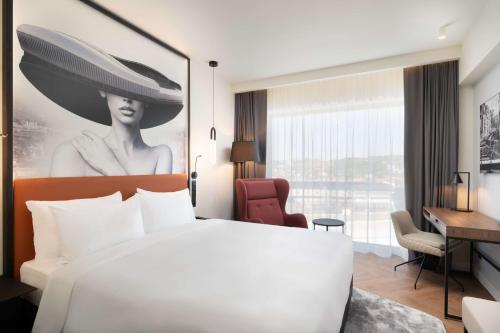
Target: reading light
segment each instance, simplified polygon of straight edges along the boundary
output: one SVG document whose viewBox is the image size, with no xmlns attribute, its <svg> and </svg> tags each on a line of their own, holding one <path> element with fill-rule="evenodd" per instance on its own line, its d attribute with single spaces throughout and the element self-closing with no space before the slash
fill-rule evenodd
<svg viewBox="0 0 500 333">
<path fill-rule="evenodd" d="M 195 207 L 196 207 L 196 180 L 198 175 L 197 170 L 197 166 L 198 158 L 200 158 L 203 156 L 201 155 L 197 155 L 195 159 L 195 165 L 194 170 L 191 174 L 191 196 L 192 206 Z"/>
<path fill-rule="evenodd" d="M 446 25 L 439 27 L 438 38 L 439 40 L 443 40 L 447 38 L 447 33 L 446 29 L 447 27 Z"/>
<path fill-rule="evenodd" d="M 461 208 L 455 207 L 454 210 L 464 212 L 473 212 L 470 208 L 470 172 L 463 172 L 457 171 L 453 173 L 452 181 L 451 182 L 455 187 L 455 194 L 458 195 L 458 186 L 459 184 L 463 184 L 464 182 L 460 174 L 464 174 L 467 175 L 467 204 L 466 208 Z"/>
</svg>

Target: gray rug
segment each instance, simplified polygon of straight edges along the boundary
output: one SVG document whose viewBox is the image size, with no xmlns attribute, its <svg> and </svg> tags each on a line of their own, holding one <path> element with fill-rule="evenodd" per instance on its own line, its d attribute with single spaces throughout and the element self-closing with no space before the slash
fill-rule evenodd
<svg viewBox="0 0 500 333">
<path fill-rule="evenodd" d="M 441 320 L 435 317 L 418 310 L 378 296 L 357 288 L 353 288 L 353 292 L 349 312 L 348 318 L 345 329 L 345 333 L 387 333 L 391 332 L 404 333 L 447 333 Z"/>
</svg>

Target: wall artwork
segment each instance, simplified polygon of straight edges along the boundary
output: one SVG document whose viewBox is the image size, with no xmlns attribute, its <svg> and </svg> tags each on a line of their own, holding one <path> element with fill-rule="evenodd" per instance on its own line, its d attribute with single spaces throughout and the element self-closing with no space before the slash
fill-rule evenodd
<svg viewBox="0 0 500 333">
<path fill-rule="evenodd" d="M 17 0 L 13 2 L 12 54 L 13 98 L 13 170 L 15 178 L 182 173 L 188 173 L 189 121 L 189 58 L 169 46 L 136 31 L 122 22 L 96 9 L 90 1 L 62 0 L 39 1 Z"/>
<path fill-rule="evenodd" d="M 498 93 L 480 105 L 480 168 L 481 172 L 496 172 L 500 171 L 500 93 Z"/>
</svg>

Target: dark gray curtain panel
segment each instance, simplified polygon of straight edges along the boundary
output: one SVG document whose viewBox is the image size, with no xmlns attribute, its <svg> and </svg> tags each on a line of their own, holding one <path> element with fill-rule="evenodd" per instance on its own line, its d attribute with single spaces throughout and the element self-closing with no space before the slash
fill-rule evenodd
<svg viewBox="0 0 500 333">
<path fill-rule="evenodd" d="M 267 121 L 267 90 L 240 93 L 235 95 L 235 132 L 234 141 L 256 141 L 260 156 L 260 162 L 256 163 L 248 162 L 243 166 L 240 164 L 235 164 L 234 174 L 234 178 L 244 178 L 244 176 L 253 177 L 255 169 L 255 176 L 259 178 L 264 178 L 266 174 L 266 143 Z"/>
<path fill-rule="evenodd" d="M 411 214 L 416 225 L 419 229 L 424 230 L 428 228 L 427 223 L 423 221 L 422 206 L 450 207 L 454 206 L 450 184 L 453 172 L 457 171 L 458 161 L 458 119 L 459 115 L 458 98 L 458 61 L 447 62 L 416 67 L 406 68 L 404 72 L 405 121 L 404 146 L 406 208 Z"/>
</svg>

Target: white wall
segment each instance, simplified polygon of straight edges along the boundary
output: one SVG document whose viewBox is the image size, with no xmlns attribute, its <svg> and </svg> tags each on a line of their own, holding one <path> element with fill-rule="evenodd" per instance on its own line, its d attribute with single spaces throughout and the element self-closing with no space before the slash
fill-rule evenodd
<svg viewBox="0 0 500 333">
<path fill-rule="evenodd" d="M 474 170 L 474 160 L 475 148 L 474 143 L 474 116 L 473 111 L 474 97 L 473 88 L 468 86 L 459 87 L 459 146 L 458 171 L 471 171 L 471 186 L 470 205 L 471 209 L 477 209 L 477 199 L 476 182 Z M 453 269 L 464 271 L 469 271 L 469 246 L 464 246 L 454 251 Z M 461 208 L 466 206 L 467 195 L 464 187 L 457 194 L 457 203 Z"/>
<path fill-rule="evenodd" d="M 192 60 L 191 65 L 191 165 L 193 170 L 196 155 L 203 155 L 198 162 L 197 201 L 196 214 L 200 216 L 228 219 L 232 218 L 233 204 L 233 164 L 229 162 L 229 155 L 234 136 L 234 95 L 229 84 L 222 78 L 216 75 L 215 90 L 215 125 L 217 132 L 217 164 L 212 166 L 209 160 L 209 136 L 212 123 L 212 69 L 207 62 Z"/>
<path fill-rule="evenodd" d="M 487 99 L 500 91 L 500 32 L 500 21 L 497 17 L 500 10 L 500 1 L 494 0 L 488 2 L 465 38 L 462 48 L 462 56 L 460 60 L 460 117 L 459 140 L 459 169 L 472 172 L 472 191 L 473 207 L 480 212 L 500 220 L 500 208 L 498 204 L 500 197 L 500 174 L 493 174 L 483 175 L 479 173 L 479 105 Z M 476 255 L 474 273 L 479 280 L 497 300 L 500 300 L 500 274 L 493 269 L 490 265 L 483 260 L 479 260 Z M 500 264 L 500 245 L 479 244 L 479 248 Z"/>
<path fill-rule="evenodd" d="M 473 84 L 485 74 L 500 58 L 500 21 L 498 18 L 500 11 L 500 1 L 496 0 L 489 0 L 485 5 L 481 13 L 465 37 L 462 47 L 462 54 L 460 62 L 459 80 L 462 85 Z"/>
<path fill-rule="evenodd" d="M 474 92 L 473 87 L 467 86 L 461 86 L 459 89 L 459 156 L 458 163 L 460 171 L 468 171 L 472 173 L 471 178 L 471 186 L 474 190 L 476 188 L 475 165 L 475 160 L 473 157 L 476 151 L 475 147 L 474 136 L 475 131 L 473 125 L 475 120 L 474 109 Z M 477 192 L 472 190 L 471 197 L 471 206 L 473 209 L 477 207 Z M 460 204 L 460 208 L 464 205 Z"/>
<path fill-rule="evenodd" d="M 487 74 L 480 80 L 476 84 L 474 88 L 474 145 L 475 149 L 474 156 L 474 163 L 476 167 L 478 200 L 477 210 L 494 218 L 500 220 L 500 174 L 482 174 L 478 173 L 479 159 L 479 105 L 500 91 L 500 60 L 497 65 Z M 500 300 L 500 273 L 483 260 L 481 261 L 476 260 L 476 275 L 485 286 L 494 296 L 498 300 Z M 496 244 L 480 244 L 478 247 L 487 255 L 500 265 L 500 245 Z"/>
</svg>

